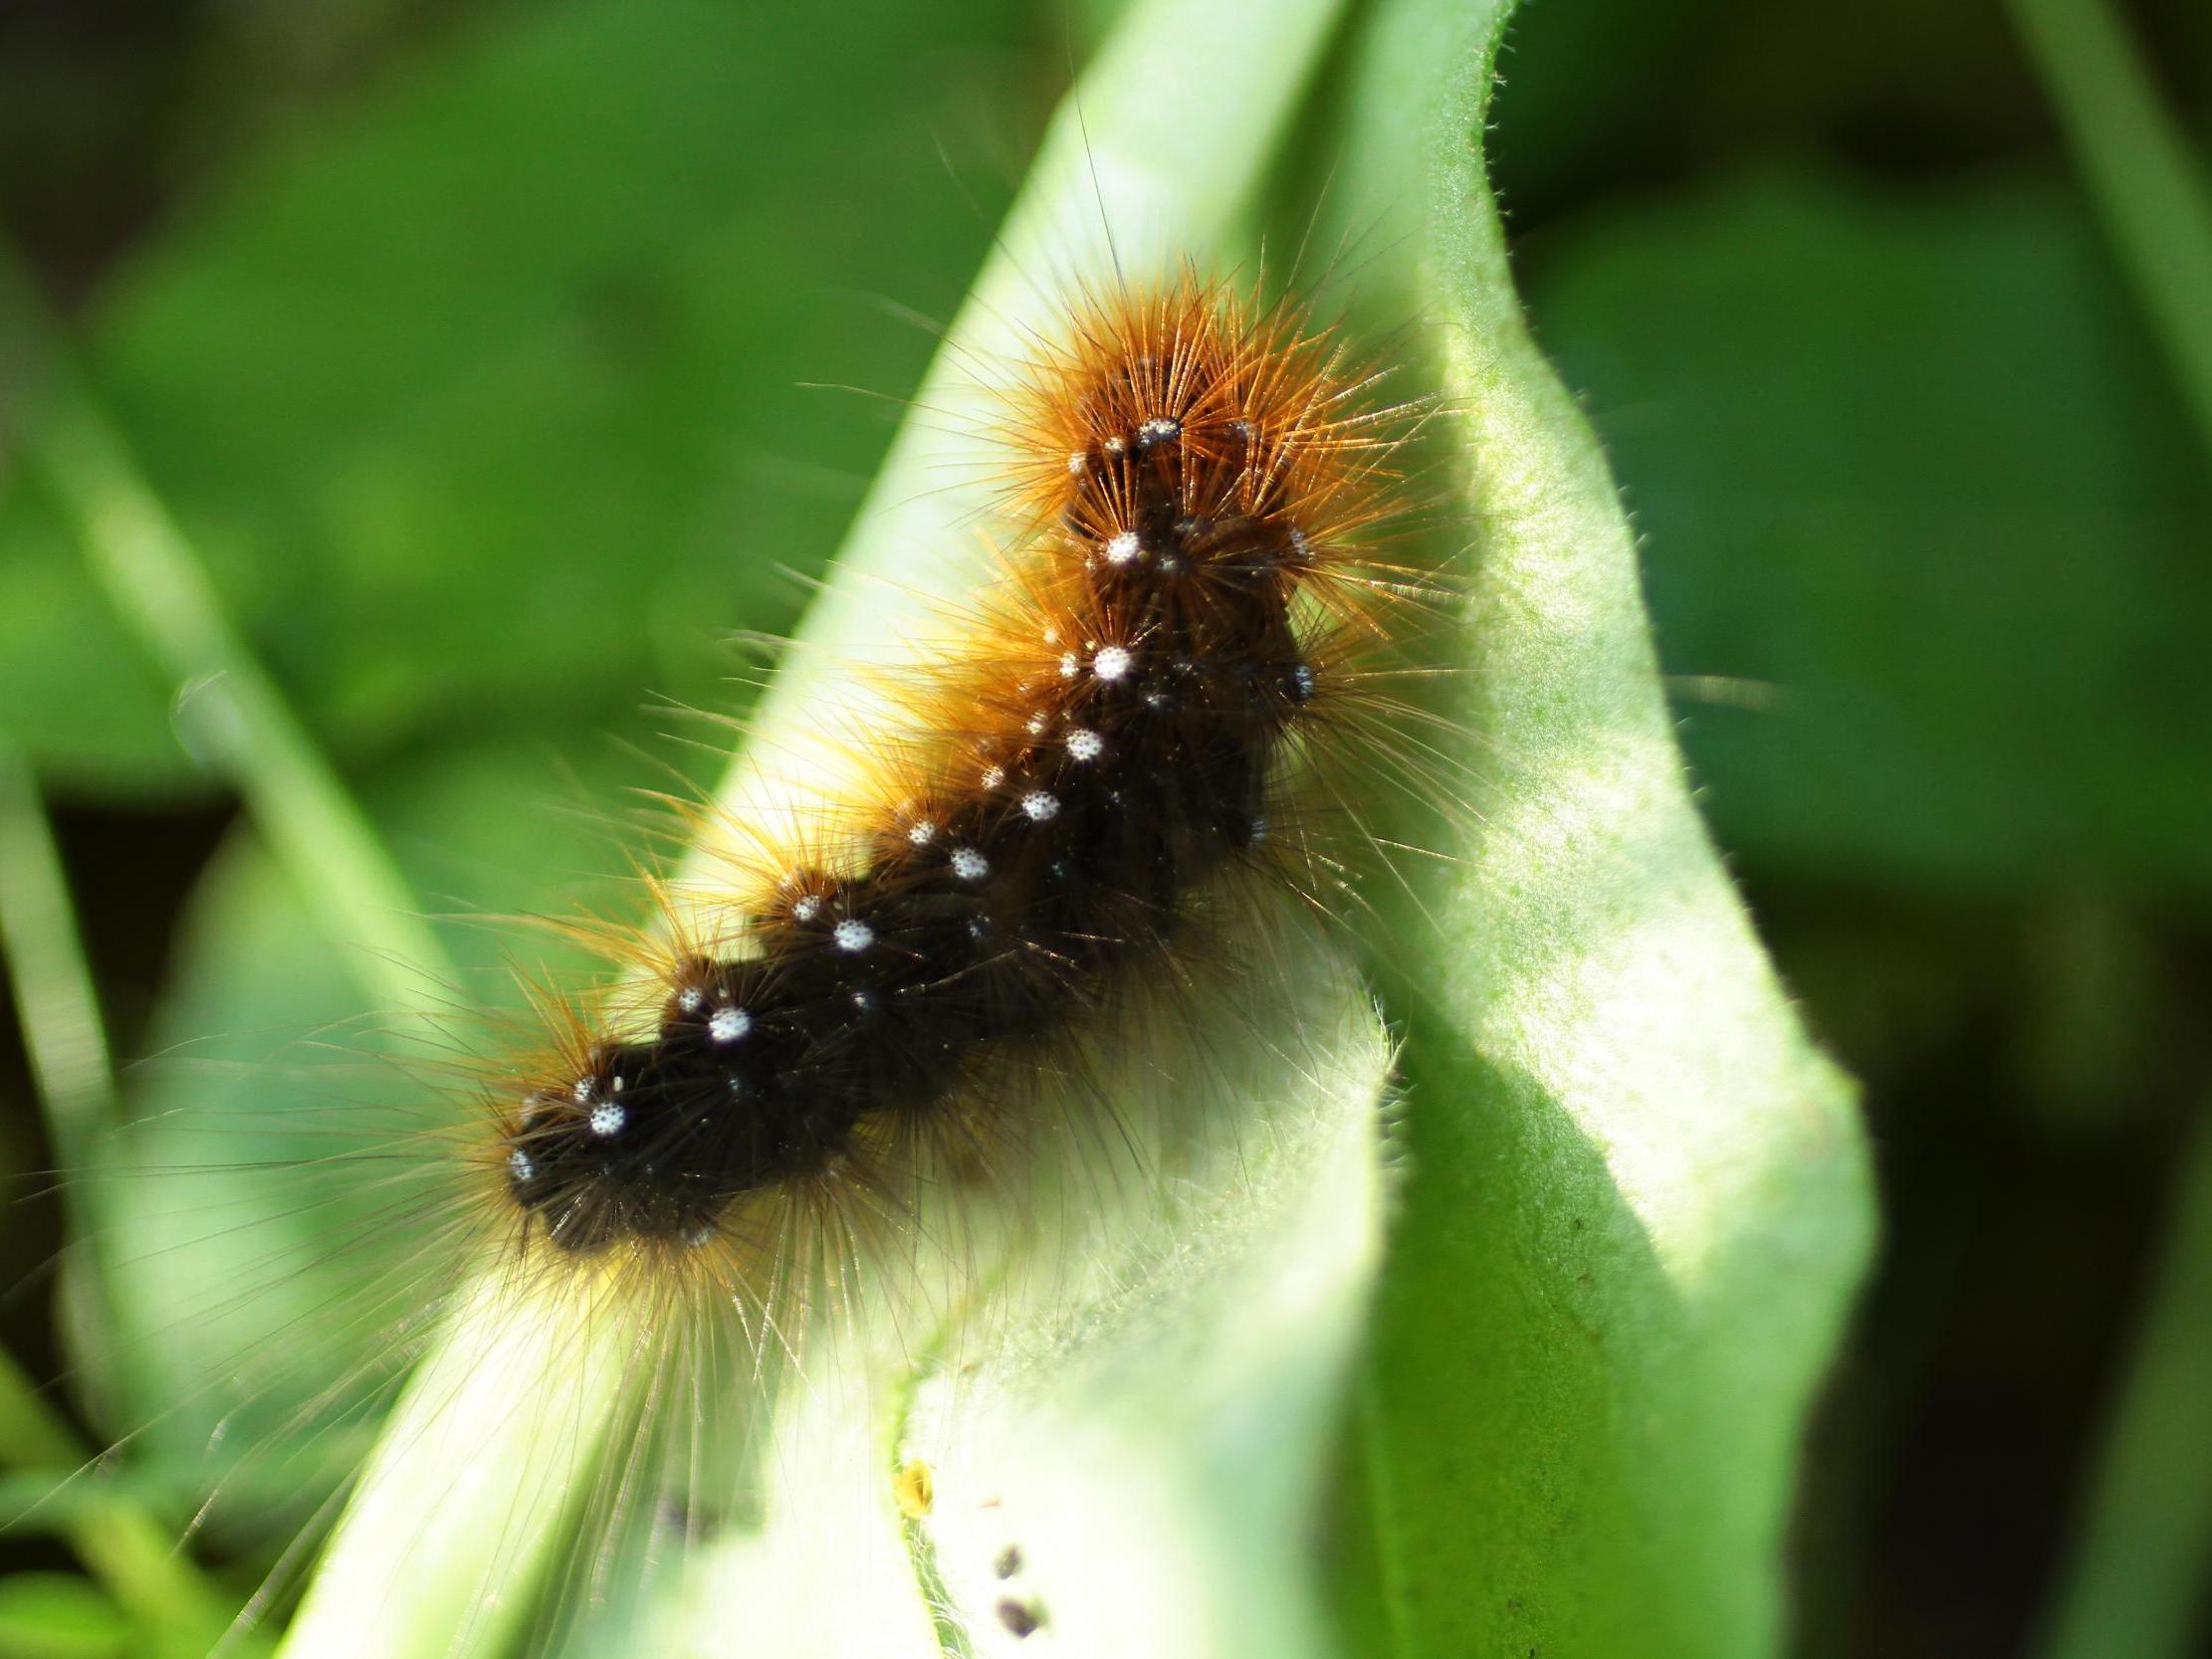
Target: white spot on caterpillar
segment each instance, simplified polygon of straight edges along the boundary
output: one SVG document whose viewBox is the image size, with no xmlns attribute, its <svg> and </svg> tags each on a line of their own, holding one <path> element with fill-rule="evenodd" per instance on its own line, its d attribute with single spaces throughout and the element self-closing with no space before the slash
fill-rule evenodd
<svg viewBox="0 0 2212 1659">
<path fill-rule="evenodd" d="M 1317 685 L 1316 678 L 1310 666 L 1301 663 L 1294 669 L 1292 678 L 1297 698 L 1301 702 L 1310 700 L 1315 694 Z"/>
<path fill-rule="evenodd" d="M 586 1105 L 590 1103 L 596 1091 L 596 1079 L 587 1075 L 578 1078 L 573 1085 L 572 1094 L 575 1104 Z"/>
<path fill-rule="evenodd" d="M 1097 652 L 1093 660 L 1093 672 L 1099 680 L 1111 682 L 1119 680 L 1127 674 L 1133 661 L 1131 654 L 1125 647 L 1109 646 Z"/>
<path fill-rule="evenodd" d="M 1070 757 L 1079 762 L 1086 762 L 1097 758 L 1103 751 L 1103 740 L 1097 732 L 1086 729 L 1077 729 L 1070 732 L 1066 739 L 1066 746 Z"/>
<path fill-rule="evenodd" d="M 697 1013 L 705 1004 L 705 993 L 696 986 L 687 986 L 681 992 L 678 998 L 679 1007 L 686 1013 Z"/>
<path fill-rule="evenodd" d="M 1140 556 L 1142 551 L 1141 540 L 1135 531 L 1123 530 L 1109 539 L 1104 547 L 1104 555 L 1109 563 L 1117 566 L 1126 564 Z"/>
<path fill-rule="evenodd" d="M 795 920 L 803 924 L 811 922 L 820 913 L 822 902 L 818 896 L 806 895 L 796 900 L 792 907 L 792 913 Z"/>
<path fill-rule="evenodd" d="M 836 924 L 832 933 L 833 940 L 838 949 L 854 954 L 865 950 L 874 942 L 875 934 L 873 929 L 865 923 L 857 920 L 847 919 Z"/>
<path fill-rule="evenodd" d="M 711 1040 L 721 1044 L 733 1043 L 745 1037 L 753 1025 L 748 1011 L 732 1006 L 725 1006 L 717 1009 L 709 1020 L 708 1029 Z"/>
<path fill-rule="evenodd" d="M 1289 547 L 1293 556 L 1300 559 L 1310 558 L 1312 554 L 1310 539 L 1302 529 L 1294 526 L 1289 531 Z"/>
<path fill-rule="evenodd" d="M 991 867 L 987 858 L 981 853 L 969 848 L 958 848 L 951 855 L 950 866 L 957 879 L 970 883 L 981 882 L 989 876 Z"/>
<path fill-rule="evenodd" d="M 511 1150 L 508 1161 L 512 1176 L 517 1182 L 526 1183 L 534 1179 L 537 1172 L 535 1163 L 529 1153 L 519 1146 Z"/>
<path fill-rule="evenodd" d="M 1032 735 L 1039 735 L 1044 731 L 1048 723 L 1043 715 L 1037 715 L 1029 718 L 1025 725 L 1026 730 Z"/>
<path fill-rule="evenodd" d="M 1180 421 L 1172 417 L 1155 417 L 1144 422 L 1139 429 L 1139 439 L 1148 443 L 1158 443 L 1174 440 L 1181 435 L 1182 429 Z"/>
<path fill-rule="evenodd" d="M 611 1087 L 614 1092 L 619 1093 L 623 1091 L 626 1085 L 626 1079 L 618 1073 L 611 1078 Z"/>
<path fill-rule="evenodd" d="M 907 832 L 907 840 L 914 846 L 925 846 L 935 839 L 939 828 L 932 820 L 922 819 L 911 825 Z"/>
<path fill-rule="evenodd" d="M 1100 446 L 1104 454 L 1112 458 L 1118 458 L 1125 454 L 1127 447 L 1126 439 L 1119 435 L 1114 435 L 1105 439 Z"/>
<path fill-rule="evenodd" d="M 982 774 L 982 786 L 987 789 L 995 789 L 1003 784 L 1005 777 L 1003 767 L 992 765 L 985 768 Z"/>
<path fill-rule="evenodd" d="M 1073 679 L 1079 671 L 1080 665 L 1079 660 L 1074 653 L 1064 653 L 1059 662 L 1059 670 L 1062 678 Z"/>
<path fill-rule="evenodd" d="M 1023 795 L 1020 804 L 1021 810 L 1030 820 L 1041 823 L 1054 818 L 1060 810 L 1060 804 L 1055 796 L 1044 790 L 1036 790 Z"/>
<path fill-rule="evenodd" d="M 1080 450 L 1069 453 L 1067 461 L 1067 471 L 1072 476 L 1081 477 L 1087 470 L 1088 464 L 1086 454 Z"/>
<path fill-rule="evenodd" d="M 602 1139 L 611 1138 L 619 1134 L 626 1124 L 626 1110 L 618 1104 L 607 1102 L 593 1109 L 588 1120 L 588 1128 L 593 1135 Z"/>
</svg>

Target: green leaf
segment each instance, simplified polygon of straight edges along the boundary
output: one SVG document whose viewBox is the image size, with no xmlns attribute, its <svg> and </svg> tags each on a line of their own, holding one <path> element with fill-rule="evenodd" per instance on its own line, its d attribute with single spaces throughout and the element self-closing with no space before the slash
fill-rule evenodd
<svg viewBox="0 0 2212 1659">
<path fill-rule="evenodd" d="M 2212 495 L 2201 460 L 2083 210 L 2059 181 L 2032 177 L 1983 185 L 1936 204 L 1893 204 L 1817 175 L 1774 173 L 1739 179 L 1655 209 L 1620 210 L 1559 234 L 1534 280 L 1534 310 L 1571 382 L 1588 393 L 1640 514 L 1663 655 L 1674 673 L 1750 681 L 1749 706 L 1687 706 L 1689 752 L 1723 842 L 1764 865 L 1949 892 L 2041 890 L 2058 870 L 2093 874 L 2127 889 L 2212 892 L 2203 823 L 2212 818 L 2212 778 L 2193 759 L 2212 748 L 2212 684 L 2201 671 L 2201 618 L 2212 604 Z"/>
<path fill-rule="evenodd" d="M 1406 1030 L 1405 1204 L 1394 1230 L 1348 1478 L 1368 1510 L 1353 1550 L 1348 1606 L 1373 1650 L 1408 1655 L 1494 1653 L 1748 1655 L 1773 1651 L 1783 1626 L 1781 1558 L 1805 1410 L 1870 1248 L 1866 1158 L 1847 1084 L 1805 1039 L 1691 804 L 1642 608 L 1633 541 L 1588 423 L 1529 339 L 1478 151 L 1503 10 L 1401 0 L 1377 11 L 1345 69 L 1341 223 L 1390 250 L 1360 282 L 1370 308 L 1413 310 L 1445 391 L 1456 452 L 1447 463 L 1474 531 L 1464 716 L 1482 747 L 1478 824 L 1462 872 L 1434 900 L 1435 932 L 1409 920 L 1402 937 L 1429 940 L 1390 982 Z"/>
</svg>

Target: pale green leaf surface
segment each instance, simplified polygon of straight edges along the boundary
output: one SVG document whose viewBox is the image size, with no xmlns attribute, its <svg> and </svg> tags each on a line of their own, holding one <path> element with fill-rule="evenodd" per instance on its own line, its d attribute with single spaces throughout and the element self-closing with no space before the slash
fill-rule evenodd
<svg viewBox="0 0 2212 1659">
<path fill-rule="evenodd" d="M 1343 973 L 1315 975 L 1279 1015 L 1304 1046 L 1295 1053 L 1255 1031 L 1244 1054 L 1213 1062 L 1238 1089 L 1201 1135 L 1159 1135 L 1160 1154 L 1132 1162 L 1112 1188 L 1144 1198 L 1100 1204 L 1100 1148 L 1087 1151 L 1075 1196 L 1085 1224 L 1056 1228 L 1025 1266 L 1031 1280 L 963 1313 L 940 1350 L 897 1376 L 888 1423 L 882 1392 L 810 1387 L 780 1418 L 768 1454 L 770 1527 L 706 1562 L 690 1652 L 746 1654 L 707 1635 L 753 1617 L 761 1652 L 855 1653 L 1024 1653 L 1023 1619 L 1050 1631 L 1054 1651 L 1098 1657 L 1138 1653 L 1319 1658 L 1337 1651 L 1313 1555 L 1315 1521 L 1346 1375 L 1380 1258 L 1383 1205 L 1375 1111 L 1391 1055 L 1364 996 Z M 1114 1072 L 1117 1103 L 1135 1125 L 1187 1122 L 1196 1103 L 1188 1080 L 1142 1108 L 1143 1077 Z M 896 1466 L 930 1470 L 931 1508 L 903 1526 L 887 1501 Z"/>
<path fill-rule="evenodd" d="M 1436 930 L 1389 980 L 1407 1030 L 1406 1204 L 1394 1230 L 1350 1475 L 1370 1505 L 1347 1605 L 1375 1650 L 1408 1656 L 1488 1653 L 1749 1655 L 1773 1651 L 1783 1626 L 1781 1560 L 1803 1416 L 1871 1243 L 1867 1163 L 1847 1085 L 1805 1039 L 1692 806 L 1659 688 L 1627 525 L 1595 440 L 1523 325 L 1478 152 L 1503 7 L 1450 10 L 1408 0 L 1378 11 L 1347 68 L 1345 213 L 1394 215 L 1351 225 L 1383 248 L 1362 300 L 1419 309 L 1460 445 L 1445 469 L 1473 523 L 1469 685 L 1461 710 L 1479 747 L 1478 821 L 1463 868 L 1435 898 Z"/>
</svg>

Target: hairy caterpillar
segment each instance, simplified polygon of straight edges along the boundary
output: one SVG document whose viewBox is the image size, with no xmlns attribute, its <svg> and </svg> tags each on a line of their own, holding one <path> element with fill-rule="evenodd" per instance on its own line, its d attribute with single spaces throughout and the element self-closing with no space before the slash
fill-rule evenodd
<svg viewBox="0 0 2212 1659">
<path fill-rule="evenodd" d="M 1365 544 L 1385 506 L 1392 433 L 1360 402 L 1332 341 L 1299 317 L 1187 277 L 1169 288 L 1084 301 L 1072 313 L 1070 344 L 1033 368 L 1016 401 L 1012 521 L 1032 525 L 990 612 L 972 619 L 958 657 L 900 689 L 916 731 L 873 738 L 872 798 L 827 809 L 796 844 L 762 835 L 668 907 L 639 1033 L 581 1026 L 502 1121 L 506 1196 L 526 1233 L 568 1255 L 757 1246 L 757 1213 L 917 1136 L 987 1140 L 1003 1055 L 1052 1045 L 1134 981 L 1174 978 L 1177 950 L 1236 874 L 1313 884 L 1320 854 L 1302 841 L 1291 779 L 1297 753 L 1360 689 L 1360 652 L 1384 636 L 1378 600 L 1404 581 Z"/>
</svg>

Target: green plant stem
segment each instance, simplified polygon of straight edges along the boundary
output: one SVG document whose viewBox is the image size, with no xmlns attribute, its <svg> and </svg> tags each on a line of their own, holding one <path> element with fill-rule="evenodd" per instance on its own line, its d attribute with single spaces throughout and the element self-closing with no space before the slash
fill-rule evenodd
<svg viewBox="0 0 2212 1659">
<path fill-rule="evenodd" d="M 94 1140 L 113 1126 L 114 1076 L 99 1003 L 75 919 L 62 863 L 41 803 L 36 781 L 18 753 L 0 746 L 0 939 L 31 1066 L 61 1169 L 75 1171 L 90 1167 Z"/>
<path fill-rule="evenodd" d="M 2212 1568 L 2212 1437 L 2206 1434 L 2207 1401 L 2212 1401 L 2212 1103 L 2208 1103 L 2177 1184 L 2166 1251 L 2116 1404 L 2074 1558 L 2062 1579 L 2054 1616 L 2039 1651 L 2043 1659 L 2179 1659 L 2198 1650 L 2193 1640 L 2208 1611 L 2208 1568 Z"/>
<path fill-rule="evenodd" d="M 204 753 L 232 779 L 265 837 L 332 937 L 345 942 L 354 977 L 380 1009 L 423 1015 L 436 1011 L 439 984 L 452 982 L 442 950 L 414 905 L 411 893 L 355 802 L 232 624 L 197 552 L 140 471 L 125 441 L 67 358 L 58 329 L 11 250 L 0 249 L 0 333 L 28 352 L 43 395 L 36 410 L 20 411 L 24 452 L 65 508 L 90 567 L 114 607 L 176 684 L 179 716 Z"/>
<path fill-rule="evenodd" d="M 2144 62 L 2109 0 L 2009 0 L 2014 21 L 2050 97 L 2088 188 L 2171 362 L 2208 453 L 2212 455 L 2212 197 L 2186 134 L 2163 104 Z"/>
<path fill-rule="evenodd" d="M 113 1329 L 102 1235 L 83 1202 L 84 1182 L 95 1165 L 97 1141 L 115 1127 L 115 1080 L 102 1016 L 61 860 L 33 776 L 20 754 L 0 743 L 0 943 L 39 1102 L 44 1112 L 72 1236 L 92 1252 L 93 1272 L 77 1279 L 72 1288 L 93 1300 L 82 1311 L 103 1335 Z"/>
</svg>

